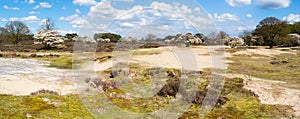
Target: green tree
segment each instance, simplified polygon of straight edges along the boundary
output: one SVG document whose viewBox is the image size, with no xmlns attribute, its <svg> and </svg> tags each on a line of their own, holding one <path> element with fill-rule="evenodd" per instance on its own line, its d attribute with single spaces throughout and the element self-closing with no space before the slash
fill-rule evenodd
<svg viewBox="0 0 300 119">
<path fill-rule="evenodd" d="M 268 45 L 270 49 L 277 45 L 280 41 L 281 40 L 285 40 L 290 31 L 286 22 L 282 22 L 278 19 L 274 17 L 268 17 L 259 22 L 259 23 L 256 28 L 254 32 L 255 35 L 263 37 L 264 45 Z"/>
<path fill-rule="evenodd" d="M 251 43 L 252 37 L 252 32 L 248 31 L 249 30 L 244 30 L 239 36 L 239 37 L 244 39 L 245 43 L 247 46 L 251 46 L 253 44 Z"/>
<path fill-rule="evenodd" d="M 94 39 L 96 40 L 100 38 L 104 39 L 108 39 L 106 38 L 110 39 L 111 42 L 118 42 L 122 37 L 120 35 L 112 33 L 98 33 L 94 34 Z"/>
<path fill-rule="evenodd" d="M 291 29 L 291 33 L 295 33 L 300 34 L 300 22 L 294 22 L 296 23 L 292 24 Z"/>
<path fill-rule="evenodd" d="M 78 37 L 78 34 L 76 33 L 70 33 L 72 34 L 68 33 L 64 36 L 67 38 L 70 40 L 71 40 L 75 37 Z"/>
<path fill-rule="evenodd" d="M 30 32 L 29 28 L 26 25 L 26 24 L 20 21 L 11 21 L 7 23 L 5 27 L 8 32 L 11 36 L 12 37 L 11 39 L 14 44 L 15 44 L 19 43 L 22 39 L 22 37 L 28 35 Z"/>
</svg>

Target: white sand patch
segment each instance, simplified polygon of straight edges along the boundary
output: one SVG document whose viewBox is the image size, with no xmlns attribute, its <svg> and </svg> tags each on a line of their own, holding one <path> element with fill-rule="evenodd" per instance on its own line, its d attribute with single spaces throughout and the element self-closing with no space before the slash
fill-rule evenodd
<svg viewBox="0 0 300 119">
<path fill-rule="evenodd" d="M 281 85 L 279 84 L 285 83 L 287 82 L 280 81 L 276 81 L 263 79 L 252 77 L 251 76 L 251 80 L 247 80 L 244 75 L 238 74 L 227 74 L 226 77 L 232 78 L 237 77 L 245 79 L 245 84 L 244 88 L 252 91 L 259 96 L 259 100 L 264 104 L 274 104 L 287 105 L 292 106 L 295 111 L 295 115 L 298 116 L 300 116 L 300 90 L 292 89 L 284 87 Z"/>
<path fill-rule="evenodd" d="M 48 90 L 55 91 L 62 95 L 77 93 L 73 83 L 72 78 L 72 72 L 70 71 L 57 69 L 53 68 L 48 68 L 44 66 L 48 64 L 48 63 L 35 60 L 21 59 L 11 59 L 13 58 L 8 59 L 0 58 L 0 94 L 24 95 L 29 95 L 30 93 L 38 91 L 42 89 Z"/>
</svg>

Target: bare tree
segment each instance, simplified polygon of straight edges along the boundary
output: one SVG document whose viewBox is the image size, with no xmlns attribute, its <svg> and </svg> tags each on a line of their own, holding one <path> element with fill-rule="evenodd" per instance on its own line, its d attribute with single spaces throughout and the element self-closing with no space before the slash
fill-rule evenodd
<svg viewBox="0 0 300 119">
<path fill-rule="evenodd" d="M 28 35 L 30 32 L 29 28 L 24 23 L 20 21 L 11 21 L 7 23 L 5 27 L 7 31 L 12 37 L 12 41 L 15 45 L 16 44 L 20 41 L 21 41 L 21 37 L 25 35 Z"/>
<path fill-rule="evenodd" d="M 145 41 L 148 42 L 154 41 L 157 40 L 157 36 L 153 34 L 149 33 L 151 34 L 149 34 L 145 37 Z"/>
<path fill-rule="evenodd" d="M 41 27 L 40 25 L 41 28 L 39 29 L 44 30 L 54 30 L 55 28 L 55 24 L 54 23 L 50 18 L 46 18 L 42 23 Z"/>
</svg>

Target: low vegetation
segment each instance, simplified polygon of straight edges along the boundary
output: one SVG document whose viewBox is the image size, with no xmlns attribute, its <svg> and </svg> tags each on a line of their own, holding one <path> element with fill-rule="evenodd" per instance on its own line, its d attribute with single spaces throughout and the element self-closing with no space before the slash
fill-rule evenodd
<svg viewBox="0 0 300 119">
<path fill-rule="evenodd" d="M 233 57 L 227 59 L 230 60 L 234 61 L 234 63 L 230 63 L 228 71 L 228 73 L 241 74 L 265 79 L 283 81 L 288 82 L 284 85 L 286 86 L 299 89 L 300 83 L 299 76 L 300 78 L 300 72 L 299 74 L 300 66 L 300 51 L 297 51 L 296 54 L 281 54 L 270 57 L 263 56 L 259 55 L 251 55 L 253 56 L 245 55 L 236 55 Z"/>
</svg>

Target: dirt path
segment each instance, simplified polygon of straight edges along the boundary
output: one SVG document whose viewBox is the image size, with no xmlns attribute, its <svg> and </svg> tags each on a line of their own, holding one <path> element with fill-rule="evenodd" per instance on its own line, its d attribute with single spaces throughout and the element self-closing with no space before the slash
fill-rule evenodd
<svg viewBox="0 0 300 119">
<path fill-rule="evenodd" d="M 300 90 L 292 89 L 281 86 L 280 84 L 285 83 L 287 82 L 277 81 L 275 81 L 251 77 L 251 79 L 246 78 L 244 75 L 238 74 L 226 74 L 227 77 L 232 78 L 237 77 L 245 79 L 245 84 L 244 88 L 252 91 L 259 96 L 259 100 L 264 104 L 274 104 L 287 105 L 292 106 L 295 111 L 294 115 L 295 114 L 298 117 L 300 117 Z"/>
<path fill-rule="evenodd" d="M 44 65 L 47 65 L 49 63 L 35 60 L 10 58 L 8 59 L 4 58 L 0 58 L 0 94 L 24 95 L 29 95 L 30 93 L 38 91 L 42 89 L 55 91 L 62 95 L 73 93 L 77 92 L 76 91 L 73 84 L 72 79 L 72 73 L 71 71 L 63 70 L 52 68 L 48 68 Z"/>
</svg>

